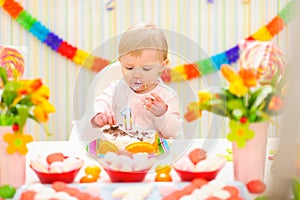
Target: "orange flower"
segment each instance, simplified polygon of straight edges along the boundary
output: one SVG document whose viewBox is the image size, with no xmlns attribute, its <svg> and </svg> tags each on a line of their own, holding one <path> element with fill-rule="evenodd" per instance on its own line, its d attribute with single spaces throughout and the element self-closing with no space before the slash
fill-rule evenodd
<svg viewBox="0 0 300 200">
<path fill-rule="evenodd" d="M 204 91 L 198 91 L 198 95 L 199 101 L 197 102 L 193 102 L 189 103 L 187 108 L 188 112 L 185 113 L 184 118 L 189 122 L 193 121 L 202 116 L 202 110 L 199 110 L 199 105 L 200 105 L 205 102 L 210 100 L 211 98 L 212 100 L 212 94 L 210 92 Z"/>
<path fill-rule="evenodd" d="M 277 112 L 281 110 L 283 105 L 283 101 L 281 97 L 277 96 L 273 96 L 270 102 L 268 107 L 270 111 L 271 110 Z"/>
<path fill-rule="evenodd" d="M 43 84 L 42 85 L 42 80 L 40 79 L 35 79 L 33 80 L 21 80 L 20 83 L 23 87 L 20 89 L 18 93 L 21 95 L 25 95 L 30 94 L 34 92 L 40 88 Z"/>
<path fill-rule="evenodd" d="M 244 83 L 247 87 L 252 87 L 256 86 L 256 76 L 254 72 L 250 69 L 246 69 L 242 68 L 239 70 L 239 74 L 242 79 Z"/>
<path fill-rule="evenodd" d="M 246 84 L 245 86 L 244 80 L 232 69 L 229 65 L 223 64 L 221 68 L 221 71 L 223 75 L 230 84 L 229 89 L 230 92 L 235 95 L 239 97 L 243 96 L 248 92 L 248 88 Z M 244 76 L 244 73 L 243 74 Z"/>
<path fill-rule="evenodd" d="M 228 82 L 231 83 L 237 80 L 238 79 L 240 79 L 239 75 L 228 65 L 227 64 L 223 64 L 221 67 L 221 72 Z"/>
<path fill-rule="evenodd" d="M 6 133 L 4 136 L 4 142 L 5 140 L 8 144 L 8 146 L 6 150 L 8 154 L 13 154 L 17 152 L 18 152 L 22 155 L 24 155 L 26 154 L 28 150 L 26 145 L 28 145 L 26 144 L 33 141 L 33 140 L 32 136 L 27 134 L 20 134 L 10 133 Z"/>
<path fill-rule="evenodd" d="M 187 108 L 188 112 L 185 113 L 184 118 L 189 122 L 196 120 L 196 119 L 201 117 L 202 115 L 201 109 L 200 111 L 199 108 L 199 103 L 197 102 L 193 102 L 189 103 L 189 104 Z"/>
</svg>

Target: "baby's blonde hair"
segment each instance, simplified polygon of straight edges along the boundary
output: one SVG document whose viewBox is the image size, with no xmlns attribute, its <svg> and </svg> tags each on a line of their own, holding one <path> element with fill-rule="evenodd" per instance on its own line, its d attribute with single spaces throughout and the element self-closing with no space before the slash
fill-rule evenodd
<svg viewBox="0 0 300 200">
<path fill-rule="evenodd" d="M 168 46 L 167 41 L 163 32 L 158 27 L 151 23 L 141 23 L 129 28 L 122 36 L 119 45 L 119 57 L 120 57 L 129 53 L 134 56 L 140 56 L 143 50 L 146 49 L 157 49 L 159 54 L 159 57 L 163 60 L 167 59 L 168 50 Z"/>
</svg>

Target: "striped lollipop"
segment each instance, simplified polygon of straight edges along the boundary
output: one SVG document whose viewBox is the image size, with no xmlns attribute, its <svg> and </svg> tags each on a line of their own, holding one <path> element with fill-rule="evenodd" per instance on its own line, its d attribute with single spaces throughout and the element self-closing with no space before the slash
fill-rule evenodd
<svg viewBox="0 0 300 200">
<path fill-rule="evenodd" d="M 3 67 L 7 72 L 7 76 L 9 80 L 10 80 L 14 79 L 14 75 L 17 79 L 21 78 L 24 72 L 24 59 L 21 53 L 15 49 L 10 47 L 6 47 L 0 46 L 0 67 Z"/>
<path fill-rule="evenodd" d="M 238 61 L 239 68 L 253 69 L 256 74 L 258 80 L 262 83 L 269 82 L 277 72 L 279 70 L 280 76 L 284 73 L 286 65 L 285 56 L 283 52 L 279 47 L 274 44 L 270 42 L 252 41 L 244 41 L 239 44 L 241 51 L 240 57 Z"/>
</svg>

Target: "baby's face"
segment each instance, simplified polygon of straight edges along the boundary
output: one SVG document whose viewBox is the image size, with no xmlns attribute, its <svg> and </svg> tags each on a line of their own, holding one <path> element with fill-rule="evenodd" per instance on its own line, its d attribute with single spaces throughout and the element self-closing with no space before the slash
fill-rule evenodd
<svg viewBox="0 0 300 200">
<path fill-rule="evenodd" d="M 146 93 L 152 90 L 157 84 L 157 80 L 164 68 L 168 61 L 167 60 L 163 61 L 159 56 L 158 51 L 153 49 L 146 49 L 141 52 L 141 55 L 137 55 L 127 54 L 120 57 L 120 62 L 122 67 L 122 71 L 124 79 L 131 89 L 137 93 Z"/>
</svg>

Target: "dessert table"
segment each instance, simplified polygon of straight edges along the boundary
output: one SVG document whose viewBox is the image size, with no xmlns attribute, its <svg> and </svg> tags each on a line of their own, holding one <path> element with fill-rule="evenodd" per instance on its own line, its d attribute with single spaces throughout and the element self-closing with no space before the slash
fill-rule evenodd
<svg viewBox="0 0 300 200">
<path fill-rule="evenodd" d="M 35 141 L 27 145 L 29 150 L 26 156 L 26 184 L 30 184 L 34 183 L 39 182 L 38 178 L 31 168 L 29 166 L 30 161 L 36 158 L 40 155 L 44 156 L 56 152 L 61 152 L 65 155 L 70 156 L 74 156 L 80 158 L 84 160 L 84 164 L 82 168 L 76 177 L 74 183 L 79 183 L 80 178 L 85 175 L 83 169 L 87 166 L 97 164 L 95 165 L 99 165 L 99 161 L 95 159 L 86 152 L 85 145 L 79 141 L 74 140 L 72 141 Z M 173 143 L 176 147 L 176 142 L 181 144 L 185 144 L 191 149 L 198 147 L 202 148 L 204 142 L 211 143 L 210 148 L 208 152 L 208 156 L 213 155 L 223 154 L 228 154 L 227 149 L 231 148 L 231 144 L 228 140 L 224 139 L 194 139 L 196 140 L 188 139 L 182 139 Z M 215 179 L 228 182 L 233 182 L 233 163 L 230 161 L 228 161 L 223 168 L 219 173 Z M 270 150 L 276 150 L 279 143 L 279 139 L 275 138 L 269 138 L 267 146 L 267 158 Z M 271 181 L 270 168 L 273 161 L 266 159 L 265 176 L 265 183 L 269 184 Z M 103 169 L 97 182 L 106 183 L 110 183 L 110 179 Z M 154 182 L 155 173 L 148 173 L 145 179 L 145 182 Z M 179 176 L 172 170 L 171 174 L 174 182 L 180 182 Z"/>
</svg>

